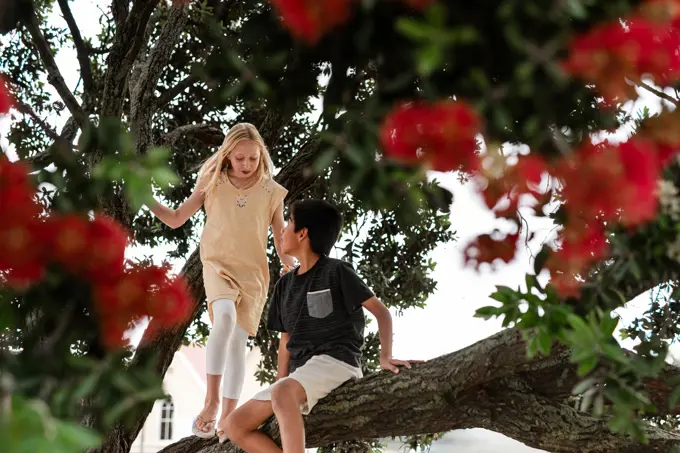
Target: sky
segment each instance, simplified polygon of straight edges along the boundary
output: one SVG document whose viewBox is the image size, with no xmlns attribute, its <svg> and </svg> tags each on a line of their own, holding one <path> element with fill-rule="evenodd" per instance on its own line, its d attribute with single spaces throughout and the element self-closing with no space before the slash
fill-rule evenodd
<svg viewBox="0 0 680 453">
<path fill-rule="evenodd" d="M 453 193 L 454 197 L 450 215 L 453 229 L 457 232 L 456 241 L 438 246 L 431 255 L 437 265 L 432 277 L 437 281 L 436 291 L 428 298 L 426 309 L 408 309 L 400 316 L 394 316 L 394 342 L 393 353 L 395 358 L 425 360 L 455 351 L 488 337 L 501 329 L 500 320 L 485 321 L 473 317 L 476 309 L 495 302 L 488 297 L 497 285 L 516 287 L 524 281 L 524 275 L 532 270 L 531 254 L 540 250 L 540 243 L 552 234 L 552 224 L 545 219 L 539 219 L 527 214 L 530 230 L 536 233 L 536 239 L 526 248 L 521 248 L 516 257 L 511 263 L 492 269 L 475 270 L 463 264 L 463 251 L 468 242 L 479 234 L 489 232 L 498 227 L 505 228 L 486 208 L 471 184 L 460 184 L 454 174 L 433 173 L 429 177 L 436 177 L 442 185 Z M 463 448 L 459 451 L 482 453 L 501 450 L 510 453 L 528 453 L 537 451 L 498 434 L 483 430 L 465 430 L 449 434 L 431 453 L 451 451 L 451 447 Z M 72 10 L 84 36 L 93 37 L 98 29 L 96 17 L 100 14 L 97 3 L 106 11 L 109 6 L 104 2 L 77 0 L 72 3 Z M 73 49 L 62 49 L 55 58 L 69 87 L 74 88 L 78 82 L 78 66 Z M 625 308 L 618 311 L 621 321 L 620 327 L 642 313 L 648 304 L 650 296 L 646 293 L 631 301 Z M 159 247 L 153 250 L 146 247 L 139 247 L 130 251 L 131 255 L 150 254 L 158 261 L 165 259 L 169 247 Z M 629 107 L 636 110 L 646 104 L 653 112 L 660 108 L 655 97 L 643 91 L 640 99 Z M 6 150 L 7 118 L 0 121 L 0 142 Z M 51 125 L 58 130 L 66 118 L 49 118 Z M 133 342 L 137 342 L 141 334 L 140 330 L 133 333 Z M 672 349 L 673 356 L 680 357 L 680 351 L 675 345 Z M 626 135 L 624 131 L 614 135 L 615 139 L 622 139 Z M 55 16 L 55 22 L 63 23 L 61 17 Z M 625 347 L 633 346 L 629 341 L 623 341 Z M 183 260 L 175 260 L 175 264 L 180 267 Z M 541 281 L 547 277 L 541 274 Z"/>
</svg>

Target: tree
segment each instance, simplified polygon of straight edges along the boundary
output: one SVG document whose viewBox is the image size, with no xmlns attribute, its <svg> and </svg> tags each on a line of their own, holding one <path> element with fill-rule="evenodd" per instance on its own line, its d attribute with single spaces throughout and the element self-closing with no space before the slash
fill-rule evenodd
<svg viewBox="0 0 680 453">
<path fill-rule="evenodd" d="M 634 418 L 656 405 L 660 415 L 675 415 L 677 369 L 664 365 L 669 340 L 675 338 L 675 283 L 679 263 L 664 251 L 675 238 L 674 193 L 658 201 L 654 188 L 661 175 L 675 189 L 677 168 L 669 159 L 679 146 L 671 132 L 678 116 L 671 110 L 638 118 L 636 135 L 623 145 L 592 145 L 589 134 L 631 123 L 621 109 L 623 101 L 636 97 L 631 82 L 677 106 L 678 99 L 648 83 L 641 75 L 651 73 L 657 86 L 670 86 L 678 79 L 676 17 L 670 1 L 567 2 L 544 7 L 531 2 L 483 2 L 465 7 L 445 1 L 318 2 L 316 10 L 284 0 L 269 3 L 221 1 L 166 5 L 154 0 L 114 0 L 95 43 L 82 38 L 66 0 L 57 1 L 69 31 L 47 26 L 46 13 L 54 3 L 14 0 L 4 10 L 3 66 L 20 115 L 9 137 L 23 161 L 30 162 L 57 190 L 44 193 L 44 203 L 60 211 L 101 209 L 133 232 L 138 243 L 155 245 L 164 240 L 177 244 L 175 256 L 189 256 L 182 271 L 194 298 L 191 317 L 168 329 L 159 329 L 160 319 L 153 319 L 133 359 L 123 352 L 108 352 L 96 334 L 97 323 L 89 311 L 77 318 L 21 292 L 8 292 L 7 312 L 15 321 L 5 323 L 4 351 L 13 350 L 8 371 L 17 378 L 39 375 L 58 384 L 91 379 L 86 391 L 63 394 L 30 382 L 16 392 L 23 396 L 48 402 L 55 415 L 106 432 L 101 452 L 126 452 L 139 431 L 157 393 L 139 394 L 145 385 L 156 389 L 182 339 L 200 340 L 208 328 L 199 321 L 203 298 L 199 254 L 190 252 L 200 220 L 170 232 L 145 213 L 135 216 L 151 182 L 172 183 L 156 145 L 170 146 L 169 164 L 182 178 L 164 194 L 171 203 L 185 198 L 193 187 L 196 165 L 222 140 L 222 121 L 249 121 L 259 126 L 280 169 L 276 179 L 290 190 L 287 201 L 309 195 L 329 197 L 342 206 L 349 224 L 344 252 L 387 304 L 398 309 L 422 305 L 434 288 L 426 255 L 438 242 L 451 239 L 444 213 L 451 196 L 425 178 L 424 167 L 460 171 L 463 178 L 473 174 L 490 209 L 519 226 L 516 235 L 481 235 L 465 252 L 472 264 L 512 259 L 521 231 L 518 207 L 529 199 L 538 214 L 557 196 L 566 201 L 552 217 L 563 229 L 561 249 L 544 248 L 535 261 L 536 274 L 549 269 L 553 283 L 542 286 L 534 274 L 517 290 L 501 287 L 492 297 L 502 305 L 481 309 L 479 316 L 501 316 L 511 329 L 398 377 L 377 374 L 342 388 L 316 409 L 309 419 L 310 445 L 352 449 L 335 443 L 395 435 L 415 435 L 472 426 L 486 427 L 549 451 L 670 451 L 678 442 L 677 434 Z M 621 349 L 613 338 L 616 322 L 610 312 L 638 294 L 664 284 L 669 298 L 653 303 L 647 316 L 628 331 L 641 340 L 635 355 Z M 37 344 L 56 337 L 65 359 L 77 362 L 80 373 L 66 366 L 40 371 L 37 350 L 24 348 L 28 337 Z M 57 68 L 52 52 L 70 40 L 75 48 L 82 81 L 74 95 Z M 260 380 L 271 381 L 277 340 L 261 327 L 254 343 L 264 351 Z M 501 143 L 525 144 L 532 152 L 514 165 L 495 152 Z M 209 443 L 189 438 L 167 449 L 176 452 L 200 452 Z M 70 117 L 58 134 L 41 117 L 65 109 Z M 310 118 L 312 98 L 323 97 L 323 108 L 317 122 Z M 561 181 L 542 191 L 536 187 L 545 173 Z M 366 369 L 375 353 L 375 338 L 368 338 Z M 63 322 L 31 323 L 35 312 Z M 45 91 L 45 78 L 61 99 L 52 103 Z M 58 397 L 79 403 L 59 413 Z M 583 412 L 593 407 L 591 416 L 568 405 L 573 391 Z M 106 410 L 119 397 L 130 404 Z M 402 414 L 390 409 L 395 402 L 405 402 Z M 479 136 L 484 136 L 485 152 L 479 150 Z M 107 363 L 106 375 L 94 372 Z M 71 150 L 80 130 L 77 151 Z M 43 170 L 54 163 L 59 171 Z"/>
</svg>

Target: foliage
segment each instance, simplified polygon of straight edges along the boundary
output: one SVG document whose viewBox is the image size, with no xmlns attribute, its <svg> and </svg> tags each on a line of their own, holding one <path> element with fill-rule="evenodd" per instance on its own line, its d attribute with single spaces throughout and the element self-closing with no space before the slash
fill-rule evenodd
<svg viewBox="0 0 680 453">
<path fill-rule="evenodd" d="M 0 67 L 14 96 L 16 115 L 7 138 L 21 159 L 40 163 L 35 179 L 51 190 L 40 190 L 43 206 L 60 212 L 104 210 L 131 231 L 138 245 L 174 244 L 173 257 L 188 257 L 203 222 L 201 214 L 173 231 L 138 206 L 148 200 L 151 180 L 168 189 L 155 194 L 175 206 L 192 192 L 198 166 L 222 140 L 222 125 L 244 120 L 256 124 L 267 141 L 278 169 L 312 149 L 315 159 L 289 183 L 302 187 L 294 196 L 325 197 L 341 206 L 346 218 L 345 239 L 336 253 L 353 262 L 383 300 L 398 312 L 423 305 L 435 288 L 429 254 L 438 243 L 453 239 L 447 214 L 452 195 L 427 178 L 427 169 L 458 171 L 477 185 L 489 209 L 517 228 L 509 234 L 485 233 L 465 248 L 466 261 L 477 267 L 513 259 L 523 225 L 517 210 L 529 208 L 542 217 L 548 203 L 561 203 L 551 218 L 561 227 L 559 248 L 544 246 L 523 288 L 500 287 L 492 297 L 501 304 L 481 309 L 478 316 L 503 318 L 503 324 L 525 330 L 529 355 L 548 354 L 557 343 L 569 347 L 583 381 L 575 389 L 582 409 L 608 415 L 613 430 L 642 436 L 634 417 L 652 409 L 640 383 L 645 377 L 660 373 L 674 329 L 680 207 L 675 186 L 679 169 L 673 158 L 680 144 L 674 98 L 646 83 L 650 80 L 671 91 L 678 78 L 676 3 L 671 0 L 580 0 L 547 4 L 535 1 L 481 1 L 463 6 L 453 1 L 334 0 L 314 2 L 254 0 L 159 3 L 149 17 L 114 8 L 113 17 L 102 16 L 98 35 L 79 41 L 72 30 L 49 22 L 52 2 L 11 1 L 13 20 L 3 25 Z M 146 357 L 129 367 L 129 353 L 108 351 L 99 337 L 89 285 L 55 267 L 28 293 L 2 292 L 2 352 L 9 356 L 7 370 L 18 380 L 39 376 L 55 384 L 42 392 L 30 378 L 15 392 L 25 400 L 46 402 L 55 416 L 68 420 L 91 417 L 95 428 L 105 430 L 124 413 L 134 419 L 141 402 L 159 396 L 142 388 L 160 388 L 153 360 Z M 72 106 L 53 99 L 46 86 L 60 82 L 37 47 L 63 48 L 69 35 L 94 79 L 75 90 L 88 124 L 79 124 Z M 657 303 L 627 332 L 640 340 L 633 357 L 616 342 L 617 320 L 611 313 L 639 293 L 660 285 L 670 285 L 668 303 Z M 593 143 L 591 136 L 631 124 L 623 103 L 636 98 L 640 89 L 651 90 L 666 100 L 663 112 L 634 119 L 636 134 L 623 143 Z M 58 335 L 54 369 L 40 370 L 41 357 L 23 346 L 59 330 L 60 321 L 69 326 L 69 335 Z M 278 339 L 261 326 L 253 343 L 264 352 L 257 380 L 272 381 Z M 200 309 L 185 339 L 201 343 L 208 331 Z M 72 115 L 59 135 L 40 118 L 60 113 Z M 530 153 L 511 160 L 500 151 L 503 144 L 524 145 Z M 122 24 L 137 21 L 145 32 L 143 44 L 126 34 Z M 365 369 L 372 369 L 377 340 L 368 336 Z M 84 399 L 91 414 L 79 414 L 72 409 Z M 179 17 L 185 19 L 180 31 L 164 29 Z M 407 439 L 409 445 L 427 445 L 431 437 Z M 30 292 L 63 301 L 51 306 Z M 271 246 L 272 276 L 279 272 Z M 551 273 L 549 284 L 538 283 L 542 273 Z M 104 409 L 122 401 L 117 414 Z M 71 145 L 82 130 L 77 151 Z M 57 405 L 57 395 L 72 404 Z M 163 70 L 153 72 L 160 58 Z"/>
</svg>

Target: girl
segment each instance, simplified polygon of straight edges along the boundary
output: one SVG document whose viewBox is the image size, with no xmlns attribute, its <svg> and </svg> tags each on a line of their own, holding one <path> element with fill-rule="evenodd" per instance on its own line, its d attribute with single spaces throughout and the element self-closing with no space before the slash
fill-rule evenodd
<svg viewBox="0 0 680 453">
<path fill-rule="evenodd" d="M 281 252 L 281 233 L 284 227 L 283 201 L 288 191 L 273 180 L 271 158 L 260 134 L 252 124 L 240 123 L 230 129 L 218 151 L 202 164 L 194 193 L 177 209 L 173 210 L 156 202 L 150 209 L 164 223 L 172 228 L 180 227 L 204 204 L 206 213 L 206 221 L 200 242 L 200 254 L 203 265 L 203 277 L 212 329 L 207 342 L 206 355 L 207 392 L 204 407 L 192 424 L 192 433 L 204 439 L 218 435 L 220 442 L 224 442 L 222 424 L 237 405 L 244 379 L 246 344 L 249 335 L 255 335 L 266 299 L 269 282 L 269 274 L 266 250 L 268 230 L 271 224 L 276 251 L 286 270 L 294 267 L 294 259 Z M 216 425 L 216 417 L 219 407 L 219 388 L 221 380 L 223 394 L 220 420 Z"/>
</svg>

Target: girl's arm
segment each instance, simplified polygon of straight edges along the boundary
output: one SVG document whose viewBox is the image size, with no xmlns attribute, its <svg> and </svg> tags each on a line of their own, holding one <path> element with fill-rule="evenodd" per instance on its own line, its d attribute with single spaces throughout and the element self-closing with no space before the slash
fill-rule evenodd
<svg viewBox="0 0 680 453">
<path fill-rule="evenodd" d="M 198 183 L 190 197 L 176 209 L 172 209 L 161 204 L 154 200 L 154 202 L 149 208 L 157 218 L 170 227 L 174 229 L 179 227 L 183 224 L 200 209 L 204 201 L 204 195 L 201 191 L 201 188 Z"/>
<path fill-rule="evenodd" d="M 290 354 L 286 346 L 288 341 L 290 337 L 290 334 L 282 331 L 278 351 L 277 379 L 277 381 L 283 378 L 288 376 L 289 365 L 290 361 Z"/>
<path fill-rule="evenodd" d="M 273 216 L 271 224 L 274 240 L 275 249 L 282 263 L 289 268 L 293 268 L 295 264 L 294 258 L 282 252 L 282 233 L 285 226 L 283 211 L 283 202 L 277 208 Z"/>
</svg>

